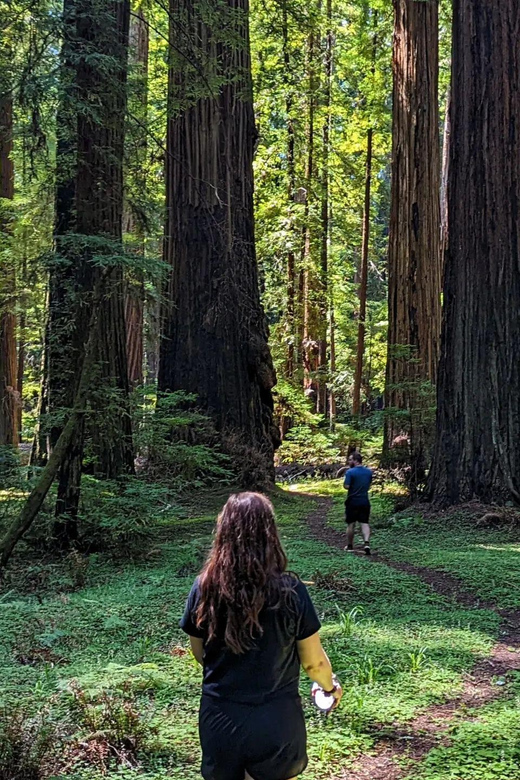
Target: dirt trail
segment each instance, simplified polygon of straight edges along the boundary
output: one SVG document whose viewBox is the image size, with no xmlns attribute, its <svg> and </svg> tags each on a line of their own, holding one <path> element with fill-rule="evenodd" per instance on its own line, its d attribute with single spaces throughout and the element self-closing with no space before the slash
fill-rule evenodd
<svg viewBox="0 0 520 780">
<path fill-rule="evenodd" d="M 431 587 L 434 592 L 465 607 L 473 609 L 491 609 L 502 617 L 500 637 L 488 657 L 478 662 L 470 673 L 465 675 L 462 691 L 453 699 L 437 705 L 432 705 L 406 724 L 383 728 L 375 735 L 376 747 L 374 752 L 358 760 L 341 775 L 341 780 L 400 780 L 410 773 L 410 766 L 405 769 L 398 764 L 398 759 L 406 758 L 418 763 L 433 747 L 449 743 L 448 728 L 466 717 L 466 709 L 480 707 L 503 695 L 503 688 L 497 686 L 495 680 L 520 667 L 520 610 L 502 610 L 494 603 L 480 599 L 477 595 L 466 589 L 461 581 L 451 575 L 436 570 L 395 561 L 385 556 L 374 554 L 366 561 L 369 566 L 372 561 L 383 563 L 391 568 L 418 576 Z M 343 550 L 345 543 L 345 535 L 327 525 L 327 515 L 332 506 L 332 499 L 318 497 L 316 507 L 306 518 L 311 535 L 333 547 Z"/>
</svg>

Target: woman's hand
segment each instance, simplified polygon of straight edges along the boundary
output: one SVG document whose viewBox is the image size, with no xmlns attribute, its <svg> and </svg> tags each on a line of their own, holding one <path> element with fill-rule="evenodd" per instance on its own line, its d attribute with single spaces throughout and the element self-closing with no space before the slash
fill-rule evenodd
<svg viewBox="0 0 520 780">
<path fill-rule="evenodd" d="M 334 690 L 332 694 L 335 700 L 333 705 L 331 711 L 337 708 L 340 702 L 343 695 L 343 690 L 340 683 L 338 682 L 334 685 Z"/>
</svg>

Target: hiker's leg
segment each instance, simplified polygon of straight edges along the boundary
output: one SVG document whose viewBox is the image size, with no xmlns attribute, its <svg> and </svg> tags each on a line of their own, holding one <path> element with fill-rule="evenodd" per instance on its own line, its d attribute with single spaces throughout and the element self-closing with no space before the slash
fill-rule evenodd
<svg viewBox="0 0 520 780">
<path fill-rule="evenodd" d="M 352 547 L 354 542 L 355 530 L 355 524 L 354 522 L 347 524 L 347 545 L 348 547 Z"/>
</svg>

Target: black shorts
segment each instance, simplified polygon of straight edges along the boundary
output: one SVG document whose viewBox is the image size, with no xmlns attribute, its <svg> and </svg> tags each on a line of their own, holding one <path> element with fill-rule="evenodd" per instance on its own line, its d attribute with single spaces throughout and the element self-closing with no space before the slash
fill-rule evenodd
<svg viewBox="0 0 520 780">
<path fill-rule="evenodd" d="M 345 504 L 345 515 L 347 524 L 357 523 L 369 523 L 370 517 L 370 512 L 371 508 L 369 504 L 367 505 L 350 506 L 347 500 Z"/>
<path fill-rule="evenodd" d="M 246 705 L 202 696 L 199 718 L 199 732 L 203 756 L 201 772 L 205 780 L 244 780 L 246 770 L 254 780 L 288 780 L 304 771 L 308 762 L 306 750 L 306 727 L 300 698 L 281 698 L 262 705 Z"/>
</svg>

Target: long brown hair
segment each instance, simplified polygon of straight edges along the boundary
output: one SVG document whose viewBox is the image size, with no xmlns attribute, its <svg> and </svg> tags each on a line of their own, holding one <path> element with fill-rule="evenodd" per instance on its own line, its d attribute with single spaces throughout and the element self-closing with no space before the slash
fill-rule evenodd
<svg viewBox="0 0 520 780">
<path fill-rule="evenodd" d="M 261 494 L 252 492 L 245 492 L 230 496 L 218 517 L 214 542 L 199 579 L 199 602 L 196 612 L 196 625 L 205 628 L 209 640 L 219 637 L 232 652 L 239 654 L 251 648 L 256 637 L 263 633 L 259 617 L 264 606 L 278 606 L 287 593 L 292 590 L 289 579 L 282 576 L 287 568 L 287 559 L 280 541 L 275 521 L 274 509 L 268 498 Z"/>
</svg>

